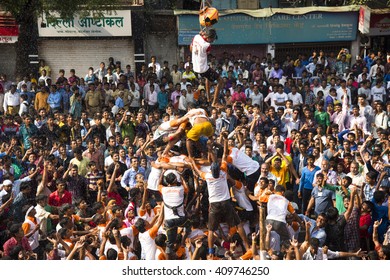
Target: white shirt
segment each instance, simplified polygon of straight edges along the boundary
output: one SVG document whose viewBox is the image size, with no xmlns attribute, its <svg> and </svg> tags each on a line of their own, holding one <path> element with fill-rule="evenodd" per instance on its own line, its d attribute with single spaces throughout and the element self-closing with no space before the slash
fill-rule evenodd
<svg viewBox="0 0 390 280">
<path fill-rule="evenodd" d="M 372 131 L 374 138 L 378 138 L 377 129 L 380 128 L 384 129 L 385 131 L 388 127 L 388 117 L 385 111 L 383 111 L 379 114 L 376 114 L 374 118 L 375 127 L 372 127 Z"/>
<path fill-rule="evenodd" d="M 375 77 L 376 76 L 378 67 L 381 68 L 383 74 L 385 71 L 385 69 L 383 65 L 380 65 L 376 64 L 374 65 L 370 68 L 370 72 L 369 72 L 371 77 Z"/>
<path fill-rule="evenodd" d="M 352 180 L 352 185 L 359 186 L 361 187 L 364 186 L 365 182 L 365 176 L 363 174 L 359 173 L 357 175 L 353 175 L 351 172 L 346 175 L 349 176 Z"/>
<path fill-rule="evenodd" d="M 361 94 L 365 94 L 367 98 L 365 99 L 367 100 L 371 100 L 371 89 L 369 88 L 360 87 L 358 90 L 358 95 Z"/>
<path fill-rule="evenodd" d="M 288 212 L 288 208 L 289 202 L 286 198 L 281 195 L 277 194 L 272 194 L 271 196 L 270 194 L 267 204 L 267 210 L 268 214 L 266 218 L 267 219 L 278 221 L 284 223 L 286 223 L 286 216 Z"/>
<path fill-rule="evenodd" d="M 190 103 L 194 103 L 195 99 L 194 101 L 194 96 L 193 92 L 187 92 L 186 97 L 185 96 L 187 104 Z"/>
<path fill-rule="evenodd" d="M 371 94 L 373 97 L 373 101 L 377 101 L 378 100 L 383 102 L 384 96 L 386 96 L 386 91 L 384 87 L 377 88 L 379 87 L 375 86 L 371 88 Z"/>
<path fill-rule="evenodd" d="M 161 192 L 164 203 L 164 218 L 165 220 L 176 219 L 180 217 L 184 217 L 185 216 L 184 209 L 183 200 L 184 202 L 184 195 L 185 191 L 183 186 L 181 185 L 179 186 L 175 186 L 163 187 L 161 188 Z M 172 209 L 166 206 L 166 204 L 171 207 L 173 207 L 181 205 L 181 206 L 177 208 L 177 211 L 178 215 L 175 215 L 175 214 Z"/>
<path fill-rule="evenodd" d="M 212 203 L 225 201 L 230 199 L 229 186 L 228 188 L 227 180 L 227 176 L 225 172 L 221 170 L 220 173 L 219 178 L 215 179 L 212 175 L 210 166 L 205 169 L 209 171 L 204 173 L 203 174 L 204 178 L 202 178 L 206 181 L 209 195 L 209 202 Z"/>
<path fill-rule="evenodd" d="M 325 98 L 329 95 L 330 86 L 326 86 L 325 89 L 323 86 L 319 86 L 321 87 L 316 88 L 314 94 L 315 92 L 316 97 L 318 92 L 319 91 L 323 91 L 324 95 L 324 99 Z"/>
<path fill-rule="evenodd" d="M 347 128 L 351 129 L 354 128 L 355 124 L 356 124 L 359 129 L 363 130 L 364 134 L 368 134 L 367 131 L 366 123 L 366 119 L 360 115 L 356 117 L 354 115 L 350 115 L 348 119 L 349 126 L 348 124 Z"/>
<path fill-rule="evenodd" d="M 362 78 L 363 73 L 359 74 L 358 77 L 357 82 L 359 83 L 363 81 L 363 76 Z M 365 73 L 367 74 L 367 80 L 371 81 L 371 77 L 369 73 Z"/>
<path fill-rule="evenodd" d="M 108 168 L 114 161 L 113 160 L 111 156 L 109 156 L 105 158 L 104 162 L 104 166 Z"/>
<path fill-rule="evenodd" d="M 230 153 L 229 156 L 232 160 L 232 164 L 242 172 L 243 172 L 248 176 L 256 172 L 259 168 L 259 164 L 258 162 L 253 160 L 243 152 L 236 148 L 232 148 Z"/>
<path fill-rule="evenodd" d="M 146 100 L 148 100 L 148 96 L 151 94 L 150 83 L 149 81 L 148 83 L 144 85 L 143 90 L 143 95 Z M 159 89 L 159 85 L 157 83 L 153 83 L 154 87 L 154 89 L 155 91 Z"/>
<path fill-rule="evenodd" d="M 148 105 L 149 105 L 153 106 L 157 104 L 158 100 L 158 93 L 155 88 L 153 92 L 151 92 L 150 89 L 148 95 L 145 97 L 147 97 Z"/>
<path fill-rule="evenodd" d="M 284 120 L 285 127 L 287 128 L 287 137 L 290 137 L 291 135 L 291 131 L 294 129 L 299 130 L 300 122 L 300 120 L 299 119 L 295 120 L 292 118 L 282 118 L 282 122 Z"/>
<path fill-rule="evenodd" d="M 198 34 L 193 38 L 192 45 L 192 58 L 193 68 L 195 72 L 200 73 L 205 73 L 209 68 L 208 64 L 207 63 L 207 54 L 210 50 L 210 48 L 211 44 L 205 40 L 202 36 Z"/>
<path fill-rule="evenodd" d="M 20 104 L 20 93 L 18 92 L 14 92 L 12 95 L 11 91 L 8 91 L 4 96 L 4 102 L 3 107 L 5 112 L 7 111 L 7 107 L 10 106 L 19 106 Z"/>
<path fill-rule="evenodd" d="M 25 101 L 21 103 L 20 106 L 19 112 L 19 116 L 22 116 L 23 113 L 28 113 L 28 111 L 29 105 L 27 101 Z"/>
<path fill-rule="evenodd" d="M 45 235 L 47 234 L 47 219 L 49 218 L 50 214 L 50 212 L 46 211 L 45 208 L 38 204 L 35 207 L 36 212 L 35 217 L 43 222 L 42 223 L 40 227 L 41 231 L 42 229 L 43 235 Z"/>
<path fill-rule="evenodd" d="M 344 95 L 344 89 L 347 92 L 348 102 L 350 106 L 351 104 L 351 92 L 349 88 L 344 88 L 346 89 L 341 88 L 340 86 L 340 88 L 336 90 L 337 96 L 337 100 L 342 100 L 342 96 Z"/>
<path fill-rule="evenodd" d="M 162 171 L 162 169 L 154 168 L 156 167 L 151 166 L 151 170 L 148 178 L 147 185 L 147 189 L 153 190 L 154 191 L 158 191 L 158 185 L 159 179 L 161 175 Z M 158 161 L 159 160 L 155 161 L 158 162 Z"/>
<path fill-rule="evenodd" d="M 131 225 L 130 227 L 124 228 L 120 230 L 121 236 L 127 236 L 131 241 L 132 246 L 135 243 L 133 243 L 135 235 L 134 237 L 134 233 L 133 228 Z"/>
<path fill-rule="evenodd" d="M 136 88 L 135 91 L 131 91 L 130 89 L 130 95 L 133 95 L 133 99 L 130 105 L 130 107 L 140 107 L 140 93 Z M 131 100 L 131 98 L 129 95 L 129 100 Z"/>
<path fill-rule="evenodd" d="M 334 259 L 339 257 L 339 252 L 335 252 L 330 250 L 329 249 L 327 255 L 325 254 L 323 254 L 323 250 L 322 247 L 319 247 L 316 254 L 313 257 L 310 252 L 310 247 L 309 247 L 302 257 L 303 260 L 321 260 Z"/>
<path fill-rule="evenodd" d="M 270 102 L 271 106 L 275 108 L 276 109 L 275 103 L 275 99 L 273 98 L 275 94 L 274 92 L 269 92 L 267 96 L 265 97 L 264 102 L 268 102 L 270 99 L 271 103 Z"/>
<path fill-rule="evenodd" d="M 271 147 L 269 146 L 276 144 L 274 143 L 273 142 L 273 138 L 274 136 L 272 135 L 266 138 L 268 139 L 266 141 L 267 147 Z M 284 140 L 285 140 L 283 136 L 280 135 L 280 141 L 284 142 Z"/>
<path fill-rule="evenodd" d="M 303 104 L 302 95 L 300 93 L 296 92 L 295 94 L 289 93 L 288 95 L 288 99 L 292 101 L 293 102 L 293 106 L 300 105 L 298 104 Z"/>
<path fill-rule="evenodd" d="M 273 101 L 276 106 L 276 107 L 280 108 L 279 107 L 285 108 L 285 105 L 276 105 L 276 103 L 280 103 L 285 102 L 289 99 L 288 98 L 287 94 L 283 92 L 284 93 L 280 93 L 278 92 L 273 95 Z"/>
<path fill-rule="evenodd" d="M 116 137 L 114 136 L 116 135 L 112 134 L 111 129 L 109 126 L 106 130 L 106 138 L 108 142 L 109 138 L 109 137 L 113 136 Z M 114 132 L 116 133 L 120 132 L 119 133 L 121 132 L 120 128 L 116 125 L 115 124 L 115 128 Z"/>
<path fill-rule="evenodd" d="M 146 231 L 143 233 L 140 232 L 139 235 L 139 240 L 141 244 L 142 251 L 141 252 L 141 259 L 146 260 L 154 260 L 155 258 L 155 254 L 157 247 L 156 243 L 155 245 L 154 237 L 153 239 L 150 235 L 151 228 L 150 230 Z"/>
<path fill-rule="evenodd" d="M 232 188 L 234 195 L 235 199 L 237 200 L 237 204 L 241 207 L 245 209 L 247 211 L 253 211 L 253 207 L 248 197 L 245 192 L 246 191 L 246 187 L 241 184 L 241 188 L 237 188 L 236 186 Z"/>
<path fill-rule="evenodd" d="M 156 62 L 153 64 L 152 62 L 148 64 L 148 68 L 151 67 L 156 70 L 152 70 L 156 72 L 153 73 L 156 73 L 159 79 L 160 77 L 161 69 L 161 65 L 157 62 Z"/>
<path fill-rule="evenodd" d="M 264 99 L 263 94 L 259 92 L 256 94 L 253 92 L 249 94 L 249 98 L 251 98 L 252 102 L 253 105 L 258 104 L 261 108 L 263 104 L 262 104 Z"/>
<path fill-rule="evenodd" d="M 180 95 L 178 109 L 181 110 L 186 111 L 187 109 L 187 102 L 186 97 L 182 95 L 181 97 Z"/>
<path fill-rule="evenodd" d="M 270 70 L 267 66 L 264 71 L 265 73 L 265 75 L 268 81 L 268 79 L 270 74 L 274 69 L 272 66 Z"/>
</svg>

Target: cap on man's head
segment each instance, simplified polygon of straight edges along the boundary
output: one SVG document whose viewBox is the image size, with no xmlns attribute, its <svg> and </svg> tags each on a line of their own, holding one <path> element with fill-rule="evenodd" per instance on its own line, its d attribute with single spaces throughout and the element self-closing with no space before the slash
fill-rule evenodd
<svg viewBox="0 0 390 280">
<path fill-rule="evenodd" d="M 12 181 L 7 179 L 8 180 L 4 180 L 3 182 L 3 186 L 10 186 L 11 185 L 12 186 L 13 185 Z"/>
</svg>

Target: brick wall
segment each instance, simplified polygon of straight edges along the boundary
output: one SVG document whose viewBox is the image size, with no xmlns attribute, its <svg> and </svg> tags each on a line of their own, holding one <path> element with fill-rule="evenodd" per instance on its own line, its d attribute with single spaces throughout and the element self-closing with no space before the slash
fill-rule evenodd
<svg viewBox="0 0 390 280">
<path fill-rule="evenodd" d="M 51 67 L 52 71 L 51 75 L 53 80 L 57 79 L 59 69 L 65 69 L 65 77 L 69 76 L 69 70 L 73 68 L 76 70 L 76 75 L 83 78 L 88 72 L 88 68 L 92 66 L 96 70 L 99 66 L 100 62 L 104 62 L 108 65 L 108 58 L 113 57 L 115 61 L 121 61 L 123 70 L 127 64 L 130 64 L 133 72 L 135 68 L 134 59 L 134 46 L 131 38 L 119 39 L 108 39 L 102 38 L 100 39 L 73 39 L 69 40 L 47 39 L 42 39 L 39 43 L 39 57 L 45 60 L 47 64 Z"/>
</svg>

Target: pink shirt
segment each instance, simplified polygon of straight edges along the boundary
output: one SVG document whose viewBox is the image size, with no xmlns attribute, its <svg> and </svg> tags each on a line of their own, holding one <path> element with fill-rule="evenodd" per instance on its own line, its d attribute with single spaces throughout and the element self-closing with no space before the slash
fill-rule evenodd
<svg viewBox="0 0 390 280">
<path fill-rule="evenodd" d="M 238 101 L 244 103 L 245 103 L 246 99 L 246 96 L 244 92 L 238 93 L 239 92 L 234 92 L 232 95 L 231 101 L 234 102 Z"/>
<path fill-rule="evenodd" d="M 10 253 L 13 248 L 18 245 L 18 241 L 13 237 L 12 237 L 5 242 L 3 246 L 4 250 L 4 254 L 5 256 L 9 256 Z M 27 238 L 25 237 L 23 237 L 21 241 L 21 244 L 24 250 L 27 251 L 32 251 L 31 246 L 30 246 Z"/>
</svg>

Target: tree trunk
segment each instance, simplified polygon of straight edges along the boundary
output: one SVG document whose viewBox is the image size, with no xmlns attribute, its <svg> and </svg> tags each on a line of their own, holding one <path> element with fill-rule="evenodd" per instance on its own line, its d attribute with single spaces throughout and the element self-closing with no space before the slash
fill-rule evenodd
<svg viewBox="0 0 390 280">
<path fill-rule="evenodd" d="M 38 64 L 30 64 L 29 55 L 38 55 L 38 32 L 37 23 L 35 15 L 34 10 L 30 9 L 25 9 L 19 16 L 17 19 L 19 24 L 19 34 L 18 41 L 16 44 L 16 60 L 15 75 L 16 79 L 21 79 L 25 76 L 32 74 L 36 77 L 38 73 Z"/>
</svg>

